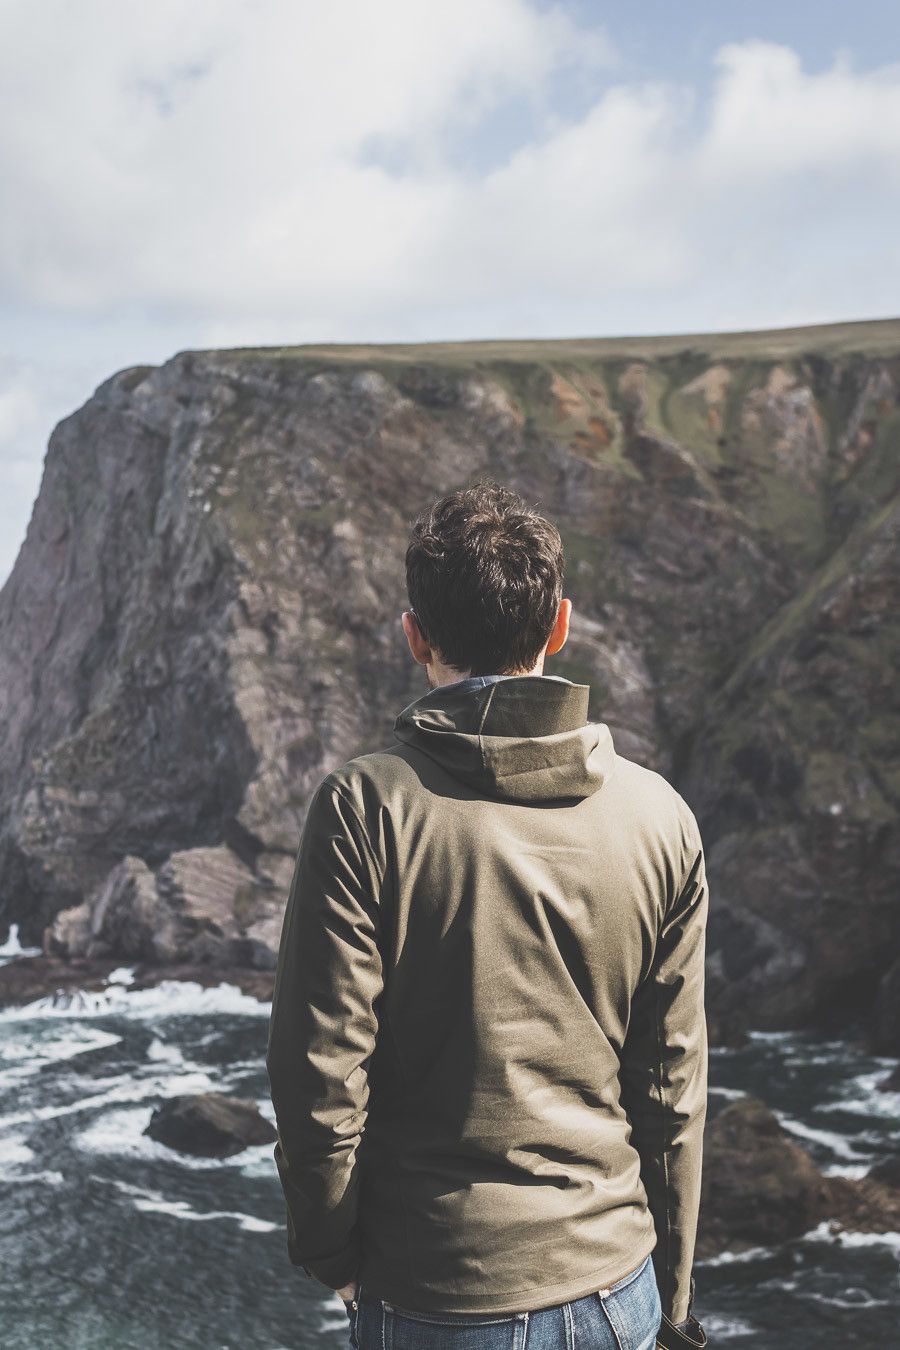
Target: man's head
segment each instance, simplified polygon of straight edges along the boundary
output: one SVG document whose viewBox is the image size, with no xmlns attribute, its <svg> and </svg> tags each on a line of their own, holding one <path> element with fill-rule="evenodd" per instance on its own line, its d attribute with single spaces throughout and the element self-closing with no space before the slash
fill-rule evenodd
<svg viewBox="0 0 900 1350">
<path fill-rule="evenodd" d="M 401 619 L 414 658 L 426 668 L 429 687 L 478 674 L 541 674 L 545 655 L 559 651 L 567 638 L 571 601 L 562 597 L 564 562 L 562 542 L 557 527 L 528 506 L 520 495 L 488 479 L 443 496 L 416 519 L 406 554 L 406 575 L 410 606 Z"/>
</svg>

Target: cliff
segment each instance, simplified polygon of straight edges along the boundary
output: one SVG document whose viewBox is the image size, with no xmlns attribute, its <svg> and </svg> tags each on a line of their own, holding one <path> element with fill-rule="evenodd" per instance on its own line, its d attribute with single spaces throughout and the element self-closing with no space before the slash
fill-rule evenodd
<svg viewBox="0 0 900 1350">
<path fill-rule="evenodd" d="M 394 715 L 426 687 L 402 637 L 403 555 L 410 521 L 429 499 L 485 473 L 513 486 L 558 522 L 566 544 L 571 640 L 546 669 L 592 685 L 591 716 L 609 722 L 619 751 L 669 776 L 696 810 L 706 842 L 712 896 L 707 993 L 713 1034 L 866 1018 L 874 1043 L 891 1049 L 900 1041 L 900 903 L 897 551 L 900 420 L 900 320 L 779 332 L 671 338 L 181 352 L 161 367 L 122 370 L 53 431 L 26 539 L 0 598 L 0 938 L 11 920 L 49 955 L 271 969 L 305 805 L 322 775 L 345 758 L 390 743 Z"/>
</svg>

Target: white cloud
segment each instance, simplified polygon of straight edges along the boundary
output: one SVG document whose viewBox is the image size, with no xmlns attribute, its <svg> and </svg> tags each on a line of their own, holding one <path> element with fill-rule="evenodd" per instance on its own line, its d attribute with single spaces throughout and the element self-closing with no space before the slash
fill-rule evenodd
<svg viewBox="0 0 900 1350">
<path fill-rule="evenodd" d="M 39 404 L 34 387 L 19 372 L 11 373 L 5 381 L 0 373 L 0 450 L 36 425 L 39 419 Z"/>
<path fill-rule="evenodd" d="M 0 127 L 0 171 L 14 209 L 0 218 L 0 285 L 19 300 L 102 312 L 131 301 L 174 311 L 207 307 L 217 312 L 314 304 L 342 287 L 375 296 L 404 281 L 404 259 L 440 216 L 447 175 L 447 146 L 509 96 L 539 97 L 548 78 L 564 66 L 593 67 L 610 59 L 602 34 L 581 34 L 562 10 L 539 11 L 524 0 L 394 0 L 378 7 L 365 0 L 345 0 L 339 5 L 239 0 L 186 6 L 175 0 L 144 6 L 85 0 L 77 6 L 47 0 L 39 7 L 22 0 L 5 11 L 11 38 L 0 46 L 0 83 L 7 101 Z M 396 177 L 364 159 L 385 146 L 402 155 L 412 171 Z"/>
<path fill-rule="evenodd" d="M 540 143 L 523 147 L 503 166 L 476 185 L 457 183 L 442 227 L 432 242 L 431 273 L 452 274 L 455 294 L 481 294 L 488 288 L 497 300 L 521 287 L 533 287 L 546 296 L 583 296 L 630 287 L 670 286 L 683 276 L 686 265 L 685 240 L 669 228 L 662 228 L 658 206 L 677 186 L 676 130 L 680 128 L 683 112 L 678 92 L 656 84 L 634 89 L 616 86 L 603 95 L 579 123 L 562 128 Z"/>
<path fill-rule="evenodd" d="M 8 39 L 0 47 L 0 81 L 8 104 L 0 123 L 0 168 L 10 209 L 0 214 L 0 289 L 19 305 L 112 317 L 140 309 L 159 320 L 200 324 L 206 333 L 292 331 L 299 337 L 406 336 L 443 315 L 444 335 L 466 321 L 501 333 L 524 312 L 546 326 L 568 314 L 611 313 L 693 291 L 711 309 L 742 274 L 750 324 L 782 297 L 766 278 L 776 256 L 790 256 L 800 230 L 829 240 L 828 212 L 840 219 L 863 185 L 877 212 L 896 208 L 900 146 L 900 66 L 858 73 L 841 54 L 829 70 L 809 75 L 791 49 L 759 41 L 722 46 L 710 101 L 697 112 L 696 91 L 665 83 L 615 83 L 612 47 L 602 30 L 581 31 L 563 8 L 539 9 L 527 0 L 344 1 L 341 5 L 241 0 L 125 6 L 112 1 L 17 0 L 4 8 Z M 460 166 L 454 149 L 485 126 L 504 101 L 519 100 L 534 114 L 501 164 L 479 171 Z M 562 70 L 595 82 L 595 95 L 583 115 L 567 123 L 555 112 L 551 93 Z M 806 248 L 802 270 L 820 255 Z"/>
<path fill-rule="evenodd" d="M 817 74 L 806 74 L 795 51 L 769 42 L 751 41 L 722 47 L 715 58 L 720 71 L 709 132 L 703 149 L 716 168 L 735 177 L 752 173 L 769 181 L 788 172 L 817 170 L 833 176 L 849 169 L 881 169 L 897 180 L 900 143 L 900 63 L 867 73 L 854 72 L 846 54 L 839 54 L 832 68 Z"/>
<path fill-rule="evenodd" d="M 363 0 L 154 0 L 153 5 L 107 0 L 0 0 L 0 343 L 19 364 L 0 366 L 0 448 L 6 480 L 35 486 L 50 420 L 82 400 L 105 373 L 193 345 L 696 331 L 882 315 L 900 311 L 900 64 L 856 70 L 845 52 L 813 73 L 792 49 L 763 41 L 730 42 L 719 49 L 706 86 L 630 78 L 604 28 L 532 0 Z"/>
</svg>

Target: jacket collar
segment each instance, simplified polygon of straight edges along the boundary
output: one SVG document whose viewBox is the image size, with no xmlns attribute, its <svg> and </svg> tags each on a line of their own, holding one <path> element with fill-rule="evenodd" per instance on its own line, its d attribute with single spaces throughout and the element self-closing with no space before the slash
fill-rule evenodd
<svg viewBox="0 0 900 1350">
<path fill-rule="evenodd" d="M 598 790 L 613 772 L 616 757 L 609 726 L 587 721 L 590 687 L 554 676 L 509 676 L 471 687 L 470 678 L 430 690 L 403 709 L 394 723 L 396 739 L 418 749 L 440 764 L 448 773 L 478 792 L 511 800 L 530 801 L 585 797 Z"/>
</svg>

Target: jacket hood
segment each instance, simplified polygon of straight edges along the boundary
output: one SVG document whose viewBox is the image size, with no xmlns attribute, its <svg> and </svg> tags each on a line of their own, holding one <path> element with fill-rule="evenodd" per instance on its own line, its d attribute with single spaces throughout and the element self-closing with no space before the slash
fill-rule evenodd
<svg viewBox="0 0 900 1350">
<path fill-rule="evenodd" d="M 614 770 L 616 754 L 608 724 L 587 721 L 590 686 L 539 675 L 508 677 L 474 689 L 447 685 L 434 688 L 405 707 L 393 723 L 396 739 L 422 751 L 455 778 L 481 794 L 523 803 L 566 798 L 583 799 L 600 789 Z"/>
</svg>

